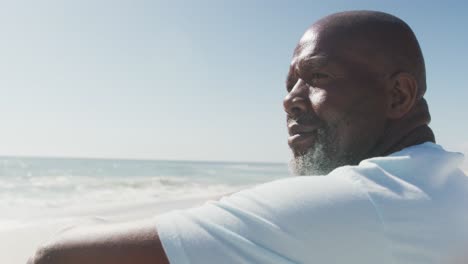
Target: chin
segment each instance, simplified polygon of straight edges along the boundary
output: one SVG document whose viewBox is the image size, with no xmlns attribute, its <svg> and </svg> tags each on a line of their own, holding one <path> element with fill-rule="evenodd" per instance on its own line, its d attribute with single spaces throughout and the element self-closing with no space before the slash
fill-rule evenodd
<svg viewBox="0 0 468 264">
<path fill-rule="evenodd" d="M 315 175 L 313 176 L 321 175 L 325 175 L 332 171 L 336 167 L 330 162 L 331 160 L 325 152 L 323 147 L 318 146 L 318 147 L 311 148 L 308 150 L 301 153 L 293 150 L 294 157 L 290 160 L 289 165 L 290 172 L 294 175 L 298 176 Z"/>
</svg>

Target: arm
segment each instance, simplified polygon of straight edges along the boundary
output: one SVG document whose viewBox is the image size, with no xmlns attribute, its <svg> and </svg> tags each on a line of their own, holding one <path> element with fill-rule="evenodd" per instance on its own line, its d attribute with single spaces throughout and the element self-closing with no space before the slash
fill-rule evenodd
<svg viewBox="0 0 468 264">
<path fill-rule="evenodd" d="M 154 221 L 142 221 L 138 222 L 113 224 L 102 224 L 86 227 L 74 228 L 63 233 L 53 241 L 39 248 L 36 253 L 28 262 L 28 264 L 83 264 L 81 263 L 93 264 L 169 264 L 157 232 Z"/>
</svg>

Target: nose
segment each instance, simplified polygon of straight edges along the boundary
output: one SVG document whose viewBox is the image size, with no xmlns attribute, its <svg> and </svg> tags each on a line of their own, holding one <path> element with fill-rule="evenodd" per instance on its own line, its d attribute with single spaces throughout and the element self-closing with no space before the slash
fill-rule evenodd
<svg viewBox="0 0 468 264">
<path fill-rule="evenodd" d="M 309 89 L 306 83 L 303 80 L 299 79 L 291 90 L 286 96 L 283 101 L 284 110 L 291 118 L 298 117 L 307 112 L 308 105 L 310 104 L 309 95 Z"/>
</svg>

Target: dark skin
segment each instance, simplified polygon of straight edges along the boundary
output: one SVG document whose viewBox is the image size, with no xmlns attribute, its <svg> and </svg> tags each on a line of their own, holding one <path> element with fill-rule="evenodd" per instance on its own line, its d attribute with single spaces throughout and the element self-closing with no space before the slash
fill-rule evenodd
<svg viewBox="0 0 468 264">
<path fill-rule="evenodd" d="M 48 243 L 38 250 L 29 260 L 28 264 L 76 264 L 80 263 L 95 264 L 131 264 L 129 263 L 142 264 L 150 263 L 157 264 L 169 264 L 168 260 L 158 236 L 154 221 L 140 221 L 136 222 L 113 224 L 103 224 L 86 227 L 76 227 L 66 230 L 59 235 L 52 241 Z"/>
<path fill-rule="evenodd" d="M 390 59 L 408 51 L 399 52 L 398 48 L 405 49 L 409 46 L 415 46 L 410 39 L 402 39 L 399 46 L 393 45 L 386 50 L 385 43 L 380 44 L 381 39 L 390 36 L 409 35 L 399 27 L 381 29 L 378 23 L 372 24 L 364 22 L 356 26 L 350 23 L 358 13 L 349 12 L 331 16 L 319 21 L 306 31 L 295 50 L 287 79 L 287 95 L 284 101 L 284 108 L 288 115 L 288 129 L 290 136 L 288 142 L 295 156 L 300 156 L 319 143 L 315 131 L 328 126 L 326 131 L 332 138 L 328 151 L 329 158 L 337 161 L 334 167 L 345 165 L 354 165 L 367 158 L 387 155 L 412 145 L 435 140 L 432 132 L 427 125 L 430 119 L 425 100 L 421 97 L 426 87 L 421 87 L 416 71 L 408 67 L 409 63 L 403 65 Z M 359 27 L 365 34 L 352 32 Z M 343 33 L 347 26 L 351 28 Z M 372 46 L 370 40 L 375 40 Z"/>
<path fill-rule="evenodd" d="M 295 50 L 288 77 L 287 86 L 288 93 L 284 101 L 284 107 L 289 119 L 295 121 L 289 123 L 289 144 L 295 156 L 301 155 L 316 144 L 314 130 L 328 125 L 330 133 L 335 134 L 331 152 L 338 157 L 353 154 L 348 164 L 354 164 L 366 158 L 386 155 L 412 145 L 435 140 L 432 132 L 427 125 L 430 119 L 426 104 L 422 96 L 425 90 L 424 75 L 411 57 L 415 39 L 400 25 L 382 30 L 379 20 L 388 19 L 375 12 L 348 12 L 327 17 L 314 24 L 304 35 Z M 144 264 L 169 263 L 153 221 L 120 224 L 107 224 L 90 227 L 73 228 L 64 232 L 53 241 L 40 248 L 28 263 L 33 264 L 98 264 Z M 409 53 L 400 58 L 409 58 L 409 64 L 390 53 L 397 51 L 401 45 L 400 53 Z M 372 50 L 372 45 L 383 48 L 379 51 Z M 389 44 L 396 37 L 398 42 Z M 386 45 L 391 49 L 385 50 Z"/>
</svg>

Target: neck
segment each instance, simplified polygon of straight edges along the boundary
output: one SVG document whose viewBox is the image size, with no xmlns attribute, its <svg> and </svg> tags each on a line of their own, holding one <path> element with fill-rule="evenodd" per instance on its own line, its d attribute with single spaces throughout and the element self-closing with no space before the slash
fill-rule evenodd
<svg viewBox="0 0 468 264">
<path fill-rule="evenodd" d="M 405 136 L 401 138 L 401 139 L 390 146 L 383 152 L 383 156 L 386 156 L 410 146 L 421 144 L 425 142 L 435 142 L 435 137 L 431 129 L 427 125 L 423 125 L 416 128 L 411 131 Z"/>
<path fill-rule="evenodd" d="M 371 152 L 369 153 L 369 157 L 382 156 L 386 156 L 410 146 L 421 144 L 425 142 L 435 142 L 434 134 L 428 125 L 430 121 L 430 115 L 426 101 L 422 98 L 409 113 L 399 120 L 388 120 L 384 135 L 382 137 Z"/>
</svg>

